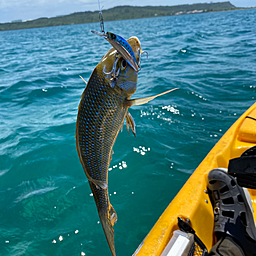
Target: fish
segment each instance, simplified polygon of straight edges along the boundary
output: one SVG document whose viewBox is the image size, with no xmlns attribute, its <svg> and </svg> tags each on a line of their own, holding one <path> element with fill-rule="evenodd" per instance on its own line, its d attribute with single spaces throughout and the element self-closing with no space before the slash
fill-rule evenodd
<svg viewBox="0 0 256 256">
<path fill-rule="evenodd" d="M 79 158 L 90 186 L 95 201 L 102 226 L 112 255 L 115 256 L 114 230 L 113 227 L 117 220 L 117 214 L 110 202 L 108 191 L 108 170 L 112 156 L 114 144 L 118 134 L 126 119 L 127 130 L 131 129 L 134 135 L 136 135 L 135 128 L 135 123 L 131 115 L 128 111 L 129 107 L 146 103 L 153 99 L 176 89 L 169 90 L 161 94 L 149 97 L 136 99 L 131 99 L 131 97 L 136 91 L 138 73 L 130 66 L 125 58 L 121 56 L 115 48 L 111 48 L 102 58 L 93 71 L 82 94 L 79 105 L 78 110 L 76 126 L 76 146 Z M 141 51 L 141 44 L 138 38 L 133 36 L 126 41 L 130 46 L 138 63 L 139 63 Z"/>
</svg>

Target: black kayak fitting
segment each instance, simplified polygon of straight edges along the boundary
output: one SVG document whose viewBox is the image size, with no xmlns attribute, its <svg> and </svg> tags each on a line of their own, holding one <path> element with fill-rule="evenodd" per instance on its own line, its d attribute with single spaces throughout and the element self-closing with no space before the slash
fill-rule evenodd
<svg viewBox="0 0 256 256">
<path fill-rule="evenodd" d="M 228 170 L 228 174 L 232 175 L 232 176 L 237 178 L 237 182 L 239 186 L 254 189 L 256 189 L 256 146 L 255 146 L 251 148 L 250 148 L 244 152 L 241 156 L 242 157 L 231 159 L 229 162 Z"/>
</svg>

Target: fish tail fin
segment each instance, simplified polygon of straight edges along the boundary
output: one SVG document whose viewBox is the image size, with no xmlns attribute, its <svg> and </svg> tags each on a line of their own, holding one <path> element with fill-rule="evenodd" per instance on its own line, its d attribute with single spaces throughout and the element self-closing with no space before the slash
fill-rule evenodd
<svg viewBox="0 0 256 256">
<path fill-rule="evenodd" d="M 114 256 L 116 256 L 115 250 L 114 237 L 114 231 L 113 227 L 117 220 L 117 216 L 116 212 L 111 204 L 109 204 L 109 208 L 107 213 L 105 212 L 99 212 L 99 214 L 104 232 L 110 249 L 113 255 Z"/>
<path fill-rule="evenodd" d="M 116 256 L 115 250 L 114 235 L 114 231 L 113 227 L 117 220 L 117 215 L 113 207 L 110 203 L 109 200 L 108 191 L 99 187 L 99 188 L 91 181 L 89 179 L 89 184 L 91 188 L 97 208 L 101 223 L 107 240 L 108 244 L 113 256 Z"/>
</svg>

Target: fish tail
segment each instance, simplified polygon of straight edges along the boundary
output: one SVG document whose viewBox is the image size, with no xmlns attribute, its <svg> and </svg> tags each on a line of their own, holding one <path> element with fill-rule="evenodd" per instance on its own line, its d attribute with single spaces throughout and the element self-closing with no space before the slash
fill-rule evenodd
<svg viewBox="0 0 256 256">
<path fill-rule="evenodd" d="M 102 187 L 97 188 L 97 187 L 93 182 L 89 180 L 89 184 L 93 193 L 93 194 L 98 211 L 99 216 L 108 244 L 113 256 L 116 256 L 115 250 L 114 235 L 114 231 L 113 227 L 117 220 L 117 216 L 116 212 L 113 207 L 110 203 L 109 201 L 108 190 L 104 189 L 100 188 Z"/>
<path fill-rule="evenodd" d="M 109 205 L 109 209 L 107 213 L 105 212 L 99 212 L 99 216 L 101 220 L 102 225 L 107 241 L 110 249 L 113 255 L 114 256 L 116 256 L 115 250 L 114 237 L 114 231 L 113 227 L 117 220 L 117 215 L 112 205 L 110 203 Z"/>
</svg>

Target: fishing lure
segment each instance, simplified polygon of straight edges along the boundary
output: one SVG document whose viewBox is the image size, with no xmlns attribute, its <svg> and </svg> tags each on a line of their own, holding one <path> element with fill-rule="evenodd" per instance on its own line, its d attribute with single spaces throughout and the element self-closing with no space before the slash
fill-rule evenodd
<svg viewBox="0 0 256 256">
<path fill-rule="evenodd" d="M 105 34 L 104 26 L 104 22 L 102 13 L 100 8 L 99 15 L 100 26 L 101 28 L 101 32 L 94 31 L 92 30 L 91 32 L 102 37 L 108 41 L 127 62 L 136 72 L 140 71 L 140 67 L 137 61 L 134 53 L 131 47 L 127 41 L 122 37 L 113 33 L 109 32 L 106 32 Z"/>
</svg>

